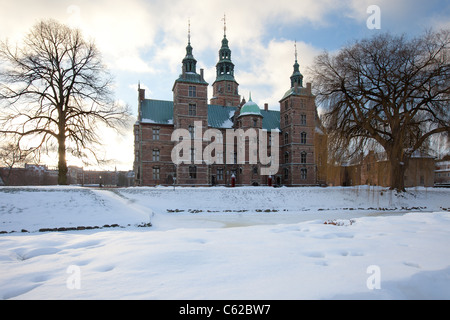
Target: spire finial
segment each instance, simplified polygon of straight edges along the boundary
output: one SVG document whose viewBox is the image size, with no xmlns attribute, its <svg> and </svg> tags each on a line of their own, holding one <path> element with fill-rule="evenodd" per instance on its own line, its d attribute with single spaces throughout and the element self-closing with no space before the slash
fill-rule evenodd
<svg viewBox="0 0 450 320">
<path fill-rule="evenodd" d="M 251 90 L 249 93 L 249 101 L 252 101 L 251 94 Z"/>
<path fill-rule="evenodd" d="M 226 37 L 226 15 L 224 12 L 224 16 L 222 20 L 224 21 L 224 37 Z"/>
<path fill-rule="evenodd" d="M 190 44 L 191 37 L 190 24 L 190 17 L 188 20 L 188 44 Z"/>
<path fill-rule="evenodd" d="M 295 61 L 296 63 L 298 59 L 297 48 L 296 39 L 295 41 L 295 45 L 294 43 L 295 49 Z"/>
</svg>

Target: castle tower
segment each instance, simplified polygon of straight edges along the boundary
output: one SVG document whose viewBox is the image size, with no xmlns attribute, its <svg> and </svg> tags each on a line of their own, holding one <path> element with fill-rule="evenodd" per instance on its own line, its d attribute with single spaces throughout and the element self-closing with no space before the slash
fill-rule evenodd
<svg viewBox="0 0 450 320">
<path fill-rule="evenodd" d="M 280 142 L 280 157 L 282 180 L 284 184 L 293 186 L 300 185 L 311 185 L 316 184 L 315 149 L 314 147 L 315 143 L 314 135 L 315 131 L 316 115 L 315 97 L 312 95 L 310 82 L 303 88 L 303 75 L 300 73 L 297 54 L 297 48 L 295 44 L 295 59 L 293 75 L 290 78 L 292 87 L 288 90 L 280 101 L 280 127 L 281 131 Z"/>
<path fill-rule="evenodd" d="M 259 107 L 255 102 L 253 102 L 250 93 L 249 101 L 244 104 L 240 109 L 236 124 L 238 129 L 242 129 L 244 136 L 244 144 L 236 146 L 236 153 L 244 152 L 244 157 L 245 163 L 240 163 L 239 168 L 238 183 L 244 185 L 262 185 L 263 181 L 263 177 L 261 175 L 261 167 L 258 154 L 259 130 L 257 129 L 262 129 L 263 116 Z"/>
<path fill-rule="evenodd" d="M 200 148 L 195 148 L 195 142 L 200 140 L 204 132 L 208 127 L 208 103 L 207 92 L 208 84 L 204 79 L 202 68 L 199 75 L 196 70 L 196 60 L 193 55 L 193 49 L 191 45 L 190 23 L 189 22 L 188 39 L 188 44 L 186 48 L 186 55 L 182 62 L 182 72 L 179 77 L 175 82 L 173 88 L 173 121 L 174 129 L 184 129 L 188 130 L 191 136 L 191 163 L 177 165 L 176 171 L 177 181 L 176 183 L 180 185 L 208 185 L 207 165 L 202 162 L 194 161 L 201 158 L 201 153 Z M 200 123 L 203 132 L 199 132 L 199 127 L 195 125 Z M 205 146 L 203 142 L 199 142 L 203 150 Z"/>
<path fill-rule="evenodd" d="M 224 36 L 222 40 L 222 45 L 219 51 L 219 60 L 216 66 L 216 79 L 213 85 L 213 96 L 211 99 L 211 104 L 227 106 L 239 106 L 241 99 L 238 90 L 239 85 L 234 78 L 234 65 L 231 59 L 231 51 L 228 44 L 228 40 L 226 37 L 226 21 L 224 15 Z"/>
</svg>

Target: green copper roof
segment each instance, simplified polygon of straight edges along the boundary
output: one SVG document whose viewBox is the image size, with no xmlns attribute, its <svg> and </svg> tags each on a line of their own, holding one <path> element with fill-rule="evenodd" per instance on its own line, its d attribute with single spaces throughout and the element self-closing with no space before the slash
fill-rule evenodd
<svg viewBox="0 0 450 320">
<path fill-rule="evenodd" d="M 261 115 L 261 111 L 259 107 L 256 103 L 252 101 L 251 96 L 251 94 L 248 102 L 244 104 L 240 111 L 240 115 L 238 116 L 249 115 Z"/>
<path fill-rule="evenodd" d="M 141 103 L 140 116 L 139 118 L 141 123 L 164 124 L 173 125 L 173 102 L 160 100 L 144 99 Z M 208 126 L 214 128 L 227 129 L 233 127 L 233 118 L 237 107 L 216 105 L 208 105 Z M 263 129 L 268 131 L 280 129 L 280 112 L 272 110 L 265 111 L 258 108 L 261 116 L 263 116 Z"/>
<path fill-rule="evenodd" d="M 302 87 L 297 87 L 297 89 L 294 88 L 296 87 L 293 87 L 286 91 L 286 92 L 283 97 L 280 101 L 284 100 L 286 98 L 291 95 L 295 95 L 299 96 L 303 95 L 304 96 L 310 96 L 310 94 L 307 90 L 306 88 Z"/>
<path fill-rule="evenodd" d="M 155 100 L 145 99 L 141 101 L 140 116 L 140 121 L 144 123 L 169 124 L 173 124 L 173 102 L 169 101 Z"/>
<path fill-rule="evenodd" d="M 175 82 L 184 82 L 202 84 L 208 84 L 199 74 L 191 72 L 185 72 L 184 74 L 180 74 L 179 77 Z"/>
</svg>

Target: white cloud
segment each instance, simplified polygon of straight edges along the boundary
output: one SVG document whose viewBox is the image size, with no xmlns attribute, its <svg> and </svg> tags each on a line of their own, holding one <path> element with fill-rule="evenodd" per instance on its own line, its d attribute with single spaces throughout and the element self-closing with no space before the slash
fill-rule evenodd
<svg viewBox="0 0 450 320">
<path fill-rule="evenodd" d="M 261 45 L 255 48 L 250 54 L 252 58 L 252 62 L 246 71 L 236 71 L 236 77 L 240 85 L 241 94 L 245 96 L 247 101 L 249 91 L 252 91 L 252 99 L 261 107 L 267 102 L 272 109 L 278 109 L 279 105 L 279 101 L 290 87 L 290 77 L 293 71 L 293 66 L 295 61 L 294 48 L 294 41 L 290 40 L 271 40 L 268 46 Z M 312 65 L 314 58 L 320 51 L 311 45 L 303 42 L 297 42 L 298 62 L 300 65 L 300 70 L 304 77 L 304 85 L 309 81 L 307 72 L 307 68 Z"/>
</svg>

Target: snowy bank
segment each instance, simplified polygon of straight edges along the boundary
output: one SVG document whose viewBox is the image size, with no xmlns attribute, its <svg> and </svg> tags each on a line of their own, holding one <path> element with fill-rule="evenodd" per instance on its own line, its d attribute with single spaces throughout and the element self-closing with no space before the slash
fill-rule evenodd
<svg viewBox="0 0 450 320">
<path fill-rule="evenodd" d="M 450 299 L 450 213 L 446 211 L 450 204 L 449 189 L 412 190 L 402 197 L 371 194 L 373 190 L 337 188 L 246 188 L 238 189 L 216 188 L 179 188 L 174 191 L 170 188 L 133 188 L 110 191 L 67 187 L 63 188 L 17 188 L 16 192 L 0 189 L 0 218 L 3 225 L 18 229 L 26 226 L 32 231 L 50 225 L 118 223 L 128 226 L 123 228 L 59 232 L 12 233 L 0 235 L 0 299 Z M 136 225 L 150 218 L 154 227 L 137 229 Z M 395 212 L 375 209 L 375 204 L 380 208 L 396 208 Z"/>
</svg>

